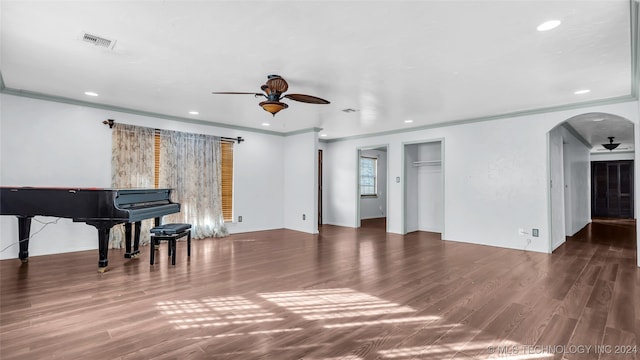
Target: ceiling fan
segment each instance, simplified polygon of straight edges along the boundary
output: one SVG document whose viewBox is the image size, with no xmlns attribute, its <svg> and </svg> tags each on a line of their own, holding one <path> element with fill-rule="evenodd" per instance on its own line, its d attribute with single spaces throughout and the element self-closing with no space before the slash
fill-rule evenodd
<svg viewBox="0 0 640 360">
<path fill-rule="evenodd" d="M 264 110 L 272 114 L 273 116 L 281 110 L 288 108 L 287 104 L 280 101 L 283 98 L 285 98 L 301 102 L 316 104 L 329 104 L 330 102 L 321 98 L 309 95 L 301 94 L 282 94 L 288 90 L 288 84 L 280 75 L 267 75 L 267 82 L 261 86 L 263 93 L 241 92 L 211 92 L 214 94 L 248 94 L 256 96 L 254 97 L 263 96 L 268 100 L 258 103 Z"/>
</svg>

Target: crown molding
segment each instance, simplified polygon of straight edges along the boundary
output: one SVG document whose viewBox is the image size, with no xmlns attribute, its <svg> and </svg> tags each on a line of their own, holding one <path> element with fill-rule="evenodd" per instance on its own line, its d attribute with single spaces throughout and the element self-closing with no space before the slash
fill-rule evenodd
<svg viewBox="0 0 640 360">
<path fill-rule="evenodd" d="M 285 133 L 282 135 L 286 137 L 295 135 L 302 134 L 306 133 L 313 132 L 317 133 L 323 130 L 322 128 L 314 127 L 313 128 L 309 128 L 293 131 Z"/>
<path fill-rule="evenodd" d="M 556 112 L 590 107 L 624 103 L 638 100 L 630 95 L 616 97 L 562 105 L 535 109 L 482 117 L 464 119 L 445 122 L 441 122 L 422 126 L 403 129 L 398 129 L 375 133 L 350 136 L 324 140 L 328 143 L 344 141 L 396 134 L 430 129 L 469 124 L 502 119 L 519 117 Z"/>
<path fill-rule="evenodd" d="M 0 93 L 10 95 L 81 106 L 144 116 L 159 118 L 193 124 L 216 127 L 277 136 L 286 137 L 308 132 L 318 132 L 323 129 L 317 127 L 293 131 L 284 133 L 208 121 L 170 115 L 92 102 L 24 90 L 14 89 L 6 86 L 0 71 Z M 443 122 L 417 127 L 402 129 L 330 139 L 319 139 L 323 143 L 328 143 L 366 138 L 424 130 L 443 127 L 469 124 L 473 123 L 553 112 L 628 102 L 637 100 L 637 98 L 630 95 L 618 97 L 537 109 L 495 115 L 483 117 L 464 119 L 447 122 Z"/>
<path fill-rule="evenodd" d="M 47 101 L 69 104 L 125 113 L 136 115 L 152 117 L 200 125 L 223 128 L 279 136 L 285 136 L 285 133 L 233 125 L 202 120 L 176 116 L 134 109 L 106 104 L 97 103 L 69 98 L 24 90 L 15 89 L 4 86 L 4 82 L 1 82 L 0 93 L 22 97 L 37 99 Z"/>
</svg>

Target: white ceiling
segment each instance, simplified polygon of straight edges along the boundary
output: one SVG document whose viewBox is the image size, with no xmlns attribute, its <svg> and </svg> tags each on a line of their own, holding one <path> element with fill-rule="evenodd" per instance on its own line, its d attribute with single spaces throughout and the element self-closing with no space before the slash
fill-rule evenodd
<svg viewBox="0 0 640 360">
<path fill-rule="evenodd" d="M 1 1 L 0 69 L 6 88 L 154 113 L 278 132 L 290 132 L 319 126 L 329 139 L 471 119 L 632 95 L 630 0 L 578 1 L 183 1 Z M 328 106 L 285 100 L 290 106 L 273 117 L 257 105 L 262 99 L 247 95 L 212 95 L 212 91 L 259 92 L 268 74 L 279 74 L 289 82 L 289 91 L 317 96 L 332 101 Z M 84 31 L 116 41 L 113 49 L 101 48 L 81 40 Z M 552 18 L 563 21 L 558 28 L 544 32 L 535 31 L 538 25 Z M 579 89 L 591 89 L 586 95 L 573 94 Z M 95 91 L 99 97 L 87 97 L 84 91 Z M 194 109 L 200 115 L 188 115 Z"/>
</svg>

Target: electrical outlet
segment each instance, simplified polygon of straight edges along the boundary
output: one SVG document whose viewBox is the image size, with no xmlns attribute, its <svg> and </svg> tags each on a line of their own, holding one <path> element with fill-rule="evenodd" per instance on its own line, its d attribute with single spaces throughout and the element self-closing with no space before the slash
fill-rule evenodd
<svg viewBox="0 0 640 360">
<path fill-rule="evenodd" d="M 242 216 L 238 216 L 238 222 L 242 222 L 243 221 L 243 217 Z"/>
<path fill-rule="evenodd" d="M 532 236 L 535 237 L 539 237 L 539 229 L 532 229 Z"/>
<path fill-rule="evenodd" d="M 302 214 L 302 220 L 306 220 L 306 214 Z"/>
</svg>

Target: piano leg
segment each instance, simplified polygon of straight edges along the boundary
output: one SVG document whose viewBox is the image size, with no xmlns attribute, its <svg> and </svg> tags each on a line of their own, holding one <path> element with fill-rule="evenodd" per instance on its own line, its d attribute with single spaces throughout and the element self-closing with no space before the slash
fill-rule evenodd
<svg viewBox="0 0 640 360">
<path fill-rule="evenodd" d="M 124 224 L 125 232 L 125 246 L 126 250 L 124 256 L 126 258 L 131 258 L 131 247 L 132 229 L 132 224 L 130 223 L 126 223 Z"/>
<path fill-rule="evenodd" d="M 134 227 L 135 227 L 134 234 L 133 255 L 133 256 L 138 257 L 140 253 L 139 248 L 140 237 L 141 231 L 141 222 L 139 222 L 141 221 L 135 222 Z"/>
<path fill-rule="evenodd" d="M 138 258 L 140 253 L 139 248 L 139 242 L 140 234 L 141 222 L 135 222 L 134 225 L 135 228 L 133 236 L 133 252 L 131 251 L 132 237 L 132 223 L 125 223 L 125 241 L 126 251 L 124 257 L 127 258 Z"/>
<path fill-rule="evenodd" d="M 28 254 L 29 256 L 28 249 L 29 245 L 30 231 L 31 221 L 32 217 L 18 216 L 18 223 L 19 227 L 18 231 L 19 243 L 19 258 L 23 264 L 28 262 Z"/>
<path fill-rule="evenodd" d="M 110 232 L 111 226 L 107 227 L 100 227 L 96 226 L 98 231 L 99 241 L 99 255 L 98 272 L 101 273 L 105 272 L 108 265 L 108 261 L 107 257 L 108 253 L 108 247 L 110 236 Z"/>
</svg>

